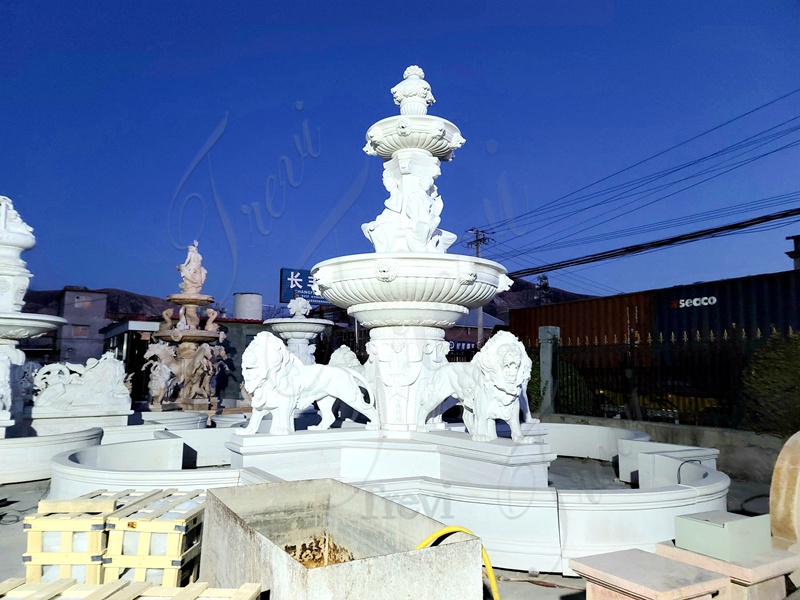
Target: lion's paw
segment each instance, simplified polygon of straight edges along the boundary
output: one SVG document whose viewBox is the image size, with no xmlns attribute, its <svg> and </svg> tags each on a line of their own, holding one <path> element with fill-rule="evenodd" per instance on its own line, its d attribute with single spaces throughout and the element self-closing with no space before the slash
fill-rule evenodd
<svg viewBox="0 0 800 600">
<path fill-rule="evenodd" d="M 474 441 L 481 442 L 488 442 L 492 441 L 497 438 L 489 435 L 485 435 L 477 434 L 472 436 L 472 440 Z"/>
<path fill-rule="evenodd" d="M 519 436 L 517 437 L 513 437 L 512 440 L 517 443 L 522 444 L 532 444 L 535 442 L 535 438 L 530 436 Z"/>
<path fill-rule="evenodd" d="M 380 422 L 370 421 L 366 424 L 365 429 L 371 431 L 375 431 L 380 429 Z"/>
</svg>

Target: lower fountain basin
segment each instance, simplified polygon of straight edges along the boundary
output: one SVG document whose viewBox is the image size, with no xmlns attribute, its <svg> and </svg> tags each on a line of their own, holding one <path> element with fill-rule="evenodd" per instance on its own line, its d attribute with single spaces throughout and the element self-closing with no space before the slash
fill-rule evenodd
<svg viewBox="0 0 800 600">
<path fill-rule="evenodd" d="M 717 450 L 650 442 L 644 433 L 608 427 L 551 423 L 521 426 L 525 435 L 544 435 L 550 447 L 517 445 L 503 439 L 481 445 L 453 432 L 393 434 L 391 438 L 376 432 L 348 429 L 300 433 L 289 436 L 241 436 L 226 428 L 193 431 L 157 432 L 157 439 L 63 453 L 52 460 L 52 499 L 70 498 L 101 488 L 119 490 L 135 487 L 140 490 L 170 487 L 187 490 L 269 481 L 334 478 L 372 492 L 445 523 L 466 526 L 482 539 L 495 565 L 501 568 L 570 574 L 568 559 L 635 547 L 653 551 L 657 543 L 674 537 L 675 515 L 725 509 L 729 478 L 714 468 Z M 639 489 L 580 489 L 579 483 L 565 490 L 547 486 L 545 464 L 554 458 L 552 453 L 620 463 L 619 479 L 630 482 L 634 469 L 639 477 Z M 229 456 L 232 468 L 213 468 L 225 463 Z M 380 514 L 386 518 L 401 518 L 399 514 Z M 592 477 L 591 465 L 583 476 Z"/>
<path fill-rule="evenodd" d="M 38 337 L 57 328 L 67 324 L 66 319 L 56 316 L 26 313 L 10 312 L 0 313 L 0 339 L 14 340 Z"/>
<path fill-rule="evenodd" d="M 0 459 L 4 467 L 0 470 L 0 484 L 13 483 L 46 479 L 51 476 L 51 462 L 54 456 L 66 452 L 73 452 L 92 447 L 98 447 L 104 431 L 98 426 L 81 431 L 18 438 L 0 439 Z"/>
<path fill-rule="evenodd" d="M 415 477 L 426 477 L 467 484 L 491 484 L 506 487 L 547 488 L 547 465 L 557 457 L 546 443 L 520 445 L 501 437 L 490 443 L 476 442 L 460 432 L 440 431 L 427 433 L 409 432 L 395 433 L 368 431 L 361 429 L 298 432 L 289 436 L 261 435 L 251 436 L 235 435 L 226 446 L 232 451 L 231 465 L 236 468 L 253 467 L 266 470 L 278 477 L 291 480 L 331 477 L 350 482 Z M 320 453 L 321 460 L 297 460 L 310 454 Z M 530 425 L 534 430 L 529 432 L 540 439 L 544 431 Z"/>
</svg>

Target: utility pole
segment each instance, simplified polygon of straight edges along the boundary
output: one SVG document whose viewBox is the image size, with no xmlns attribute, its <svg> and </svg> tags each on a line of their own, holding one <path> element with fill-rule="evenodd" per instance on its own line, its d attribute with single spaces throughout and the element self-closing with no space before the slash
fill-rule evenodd
<svg viewBox="0 0 800 600">
<path fill-rule="evenodd" d="M 476 253 L 476 257 L 481 258 L 481 245 L 494 241 L 486 236 L 487 231 L 472 228 L 466 231 L 467 233 L 474 234 L 475 239 L 467 242 L 467 247 L 475 247 Z M 477 308 L 477 340 L 476 347 L 479 347 L 483 339 L 483 306 Z"/>
</svg>

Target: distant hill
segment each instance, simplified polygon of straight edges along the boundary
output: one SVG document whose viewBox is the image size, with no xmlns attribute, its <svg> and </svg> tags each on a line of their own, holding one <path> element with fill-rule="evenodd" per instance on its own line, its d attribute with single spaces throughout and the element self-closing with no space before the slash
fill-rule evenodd
<svg viewBox="0 0 800 600">
<path fill-rule="evenodd" d="M 575 293 L 556 288 L 550 287 L 545 295 L 536 284 L 522 279 L 513 279 L 513 284 L 510 290 L 496 295 L 491 302 L 484 307 L 485 312 L 502 320 L 507 323 L 509 310 L 514 309 L 539 306 L 545 304 L 552 304 L 572 301 L 593 297 L 589 295 Z"/>
<path fill-rule="evenodd" d="M 176 308 L 174 304 L 160 298 L 112 288 L 93 290 L 86 288 L 71 287 L 70 289 L 81 289 L 94 292 L 102 292 L 107 294 L 106 317 L 115 321 L 155 318 L 160 316 L 164 310 Z M 25 302 L 22 312 L 57 315 L 59 308 L 59 299 L 64 290 L 44 290 L 40 291 L 28 290 L 24 298 Z"/>
<path fill-rule="evenodd" d="M 107 317 L 116 320 L 124 320 L 135 316 L 160 317 L 164 310 L 177 308 L 175 304 L 158 297 L 138 294 L 113 288 L 104 288 L 96 291 L 108 293 Z"/>
<path fill-rule="evenodd" d="M 38 291 L 28 290 L 24 297 L 24 305 L 21 311 L 27 313 L 41 314 L 58 315 L 59 309 L 59 297 L 63 290 L 48 290 Z"/>
</svg>

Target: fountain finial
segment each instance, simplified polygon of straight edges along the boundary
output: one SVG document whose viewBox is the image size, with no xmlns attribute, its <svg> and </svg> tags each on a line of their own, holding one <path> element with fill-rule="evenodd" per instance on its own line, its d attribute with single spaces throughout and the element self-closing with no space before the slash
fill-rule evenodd
<svg viewBox="0 0 800 600">
<path fill-rule="evenodd" d="M 431 87 L 424 79 L 424 72 L 418 65 L 411 65 L 404 72 L 403 76 L 404 80 L 391 89 L 394 99 L 396 105 L 400 106 L 400 113 L 403 115 L 423 115 L 427 114 L 427 108 L 435 103 L 435 99 L 431 91 Z"/>
<path fill-rule="evenodd" d="M 31 273 L 27 270 L 25 261 L 20 258 L 22 251 L 32 248 L 35 244 L 35 239 L 32 228 L 24 222 L 8 197 L 0 196 L 0 312 L 20 312 L 24 303 L 24 297 L 30 281 Z"/>
</svg>

